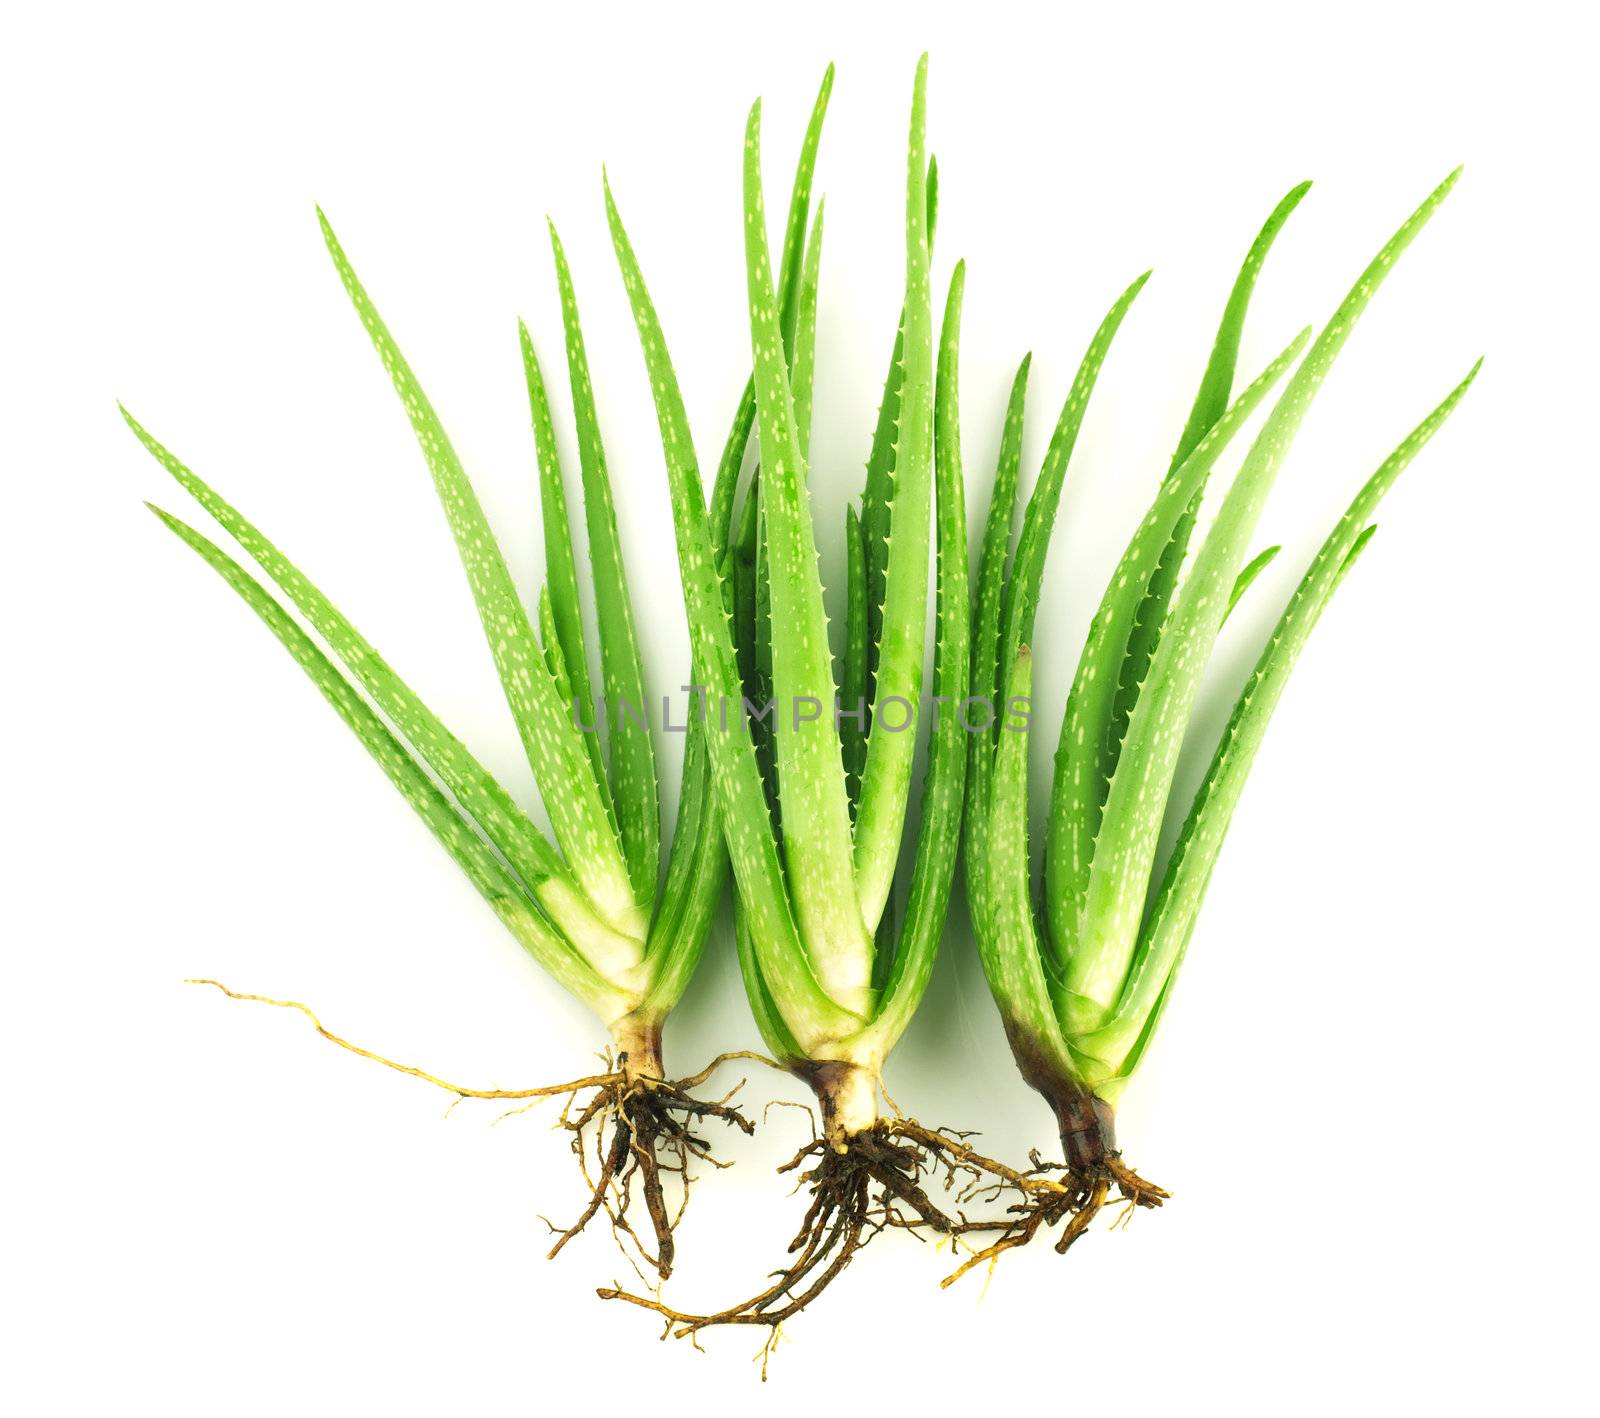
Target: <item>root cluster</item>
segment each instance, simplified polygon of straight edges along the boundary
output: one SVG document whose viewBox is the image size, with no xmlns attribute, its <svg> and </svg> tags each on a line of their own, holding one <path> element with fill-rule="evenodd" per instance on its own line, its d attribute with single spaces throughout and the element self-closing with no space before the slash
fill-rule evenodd
<svg viewBox="0 0 1600 1418">
<path fill-rule="evenodd" d="M 692 1129 L 710 1119 L 752 1134 L 755 1125 L 730 1102 L 739 1085 L 718 1100 L 697 1099 L 691 1091 L 732 1055 L 723 1055 L 695 1076 L 674 1081 L 644 1077 L 622 1066 L 601 1077 L 555 1088 L 568 1095 L 557 1124 L 572 1133 L 572 1147 L 591 1197 L 574 1223 L 564 1228 L 547 1221 L 556 1238 L 549 1255 L 552 1259 L 602 1211 L 627 1255 L 638 1258 L 663 1279 L 671 1275 L 675 1252 L 674 1232 L 689 1198 L 691 1162 L 697 1160 L 718 1168 L 730 1165 L 717 1159 L 708 1143 Z M 628 1216 L 636 1191 L 647 1213 L 651 1238 L 643 1237 Z M 665 1179 L 676 1178 L 677 1204 L 669 1204 Z"/>
<path fill-rule="evenodd" d="M 674 1309 L 659 1297 L 659 1283 L 671 1275 L 675 1257 L 674 1233 L 688 1200 L 692 1162 L 724 1167 L 700 1130 L 712 1121 L 752 1134 L 755 1126 L 732 1101 L 743 1081 L 713 1100 L 694 1095 L 720 1066 L 737 1058 L 780 1066 L 748 1050 L 722 1054 L 694 1075 L 672 1081 L 660 1076 L 657 1033 L 639 1057 L 605 1054 L 603 1071 L 555 1085 L 522 1089 L 476 1089 L 373 1052 L 333 1033 L 301 1002 L 233 991 L 215 980 L 196 980 L 234 998 L 297 1011 L 326 1039 L 343 1049 L 455 1095 L 451 1107 L 468 1098 L 515 1103 L 495 1121 L 528 1111 L 549 1098 L 564 1099 L 556 1126 L 567 1131 L 589 1196 L 577 1219 L 565 1228 L 550 1222 L 553 1258 L 602 1213 L 638 1277 L 654 1294 L 638 1294 L 613 1284 L 597 1294 L 653 1311 L 665 1321 L 663 1336 L 696 1339 L 700 1331 L 717 1326 L 758 1326 L 768 1330 L 761 1356 L 763 1379 L 782 1325 L 816 1300 L 875 1236 L 890 1228 L 943 1238 L 962 1248 L 970 1236 L 982 1241 L 943 1282 L 945 1286 L 1059 1225 L 1055 1249 L 1063 1254 L 1087 1231 L 1101 1211 L 1120 1200 L 1126 1208 L 1113 1224 L 1125 1224 L 1137 1209 L 1160 1207 L 1170 1193 L 1140 1177 L 1120 1159 L 1106 1106 L 1085 1097 L 1059 1106 L 1066 1163 L 1049 1163 L 1030 1153 L 1030 1169 L 1020 1171 L 974 1150 L 963 1133 L 931 1128 L 898 1113 L 853 1133 L 842 1133 L 826 1087 L 818 1088 L 826 1127 L 781 1167 L 811 1199 L 784 1262 L 761 1291 L 723 1309 L 702 1314 Z M 647 1220 L 636 1224 L 638 1200 Z M 971 1206 L 989 1214 L 968 1217 Z"/>
<path fill-rule="evenodd" d="M 565 1099 L 556 1126 L 567 1131 L 590 1197 L 575 1222 L 563 1228 L 545 1219 L 556 1237 L 548 1256 L 554 1257 L 599 1214 L 605 1214 L 620 1247 L 638 1271 L 640 1262 L 664 1280 L 671 1274 L 675 1250 L 673 1234 L 687 1202 L 693 1161 L 724 1167 L 696 1128 L 715 1120 L 750 1135 L 755 1125 L 731 1102 L 743 1080 L 718 1099 L 702 1099 L 693 1094 L 721 1065 L 739 1058 L 771 1064 L 762 1056 L 745 1050 L 721 1054 L 697 1074 L 673 1081 L 654 1076 L 625 1055 L 603 1055 L 604 1071 L 555 1085 L 518 1089 L 480 1089 L 458 1084 L 369 1050 L 330 1031 L 307 1005 L 296 1001 L 238 992 L 214 980 L 193 980 L 217 989 L 230 999 L 257 1002 L 298 1012 L 328 1041 L 359 1056 L 455 1095 L 451 1108 L 466 1099 L 517 1103 L 494 1121 L 523 1113 L 552 1097 Z M 647 1235 L 629 1219 L 635 1197 L 641 1200 L 648 1219 Z"/>
<path fill-rule="evenodd" d="M 1036 1152 L 1029 1156 L 1034 1168 L 1026 1176 L 1035 1179 L 1058 1173 L 1061 1180 L 1053 1189 L 1035 1188 L 1024 1191 L 1006 1210 L 1004 1217 L 961 1226 L 960 1233 L 987 1233 L 995 1238 L 967 1257 L 940 1285 L 949 1287 L 975 1267 L 996 1262 L 1005 1252 L 1028 1244 L 1041 1230 L 1065 1223 L 1054 1249 L 1063 1254 L 1083 1235 L 1110 1201 L 1113 1187 L 1126 1207 L 1112 1225 L 1125 1225 L 1137 1208 L 1159 1208 L 1171 1193 L 1141 1178 L 1121 1161 L 1120 1154 L 1110 1151 L 1090 1162 L 1074 1165 L 1043 1162 Z"/>
<path fill-rule="evenodd" d="M 965 1206 L 1007 1192 L 1040 1202 L 1065 1195 L 1062 1185 L 1041 1175 L 1018 1172 L 971 1149 L 960 1134 L 928 1128 L 910 1118 L 879 1119 L 872 1127 L 837 1142 L 818 1135 L 778 1170 L 798 1174 L 797 1188 L 810 1192 L 811 1201 L 787 1252 L 790 1258 L 761 1291 L 718 1312 L 696 1313 L 674 1309 L 658 1297 L 636 1294 L 615 1286 L 598 1289 L 602 1299 L 620 1300 L 658 1313 L 665 1321 L 664 1335 L 693 1339 L 704 1329 L 722 1325 L 767 1327 L 769 1334 L 761 1352 L 763 1376 L 781 1325 L 807 1307 L 840 1276 L 861 1249 L 884 1229 L 904 1229 L 920 1235 L 954 1236 L 1000 1223 L 967 1220 Z"/>
</svg>

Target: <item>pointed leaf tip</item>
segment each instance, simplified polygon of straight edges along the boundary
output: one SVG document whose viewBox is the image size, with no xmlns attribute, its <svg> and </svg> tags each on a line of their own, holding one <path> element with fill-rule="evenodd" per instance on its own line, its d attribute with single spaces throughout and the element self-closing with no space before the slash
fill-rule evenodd
<svg viewBox="0 0 1600 1418">
<path fill-rule="evenodd" d="M 1362 554 L 1378 529 L 1378 524 L 1372 522 L 1360 532 L 1353 541 L 1343 560 L 1340 575 L 1346 574 Z"/>
<path fill-rule="evenodd" d="M 139 442 L 154 456 L 160 459 L 168 455 L 168 451 L 140 422 L 128 409 L 119 402 L 118 407 L 125 422 Z"/>
<path fill-rule="evenodd" d="M 1279 201 L 1273 215 L 1273 221 L 1282 222 L 1296 208 L 1313 186 L 1313 180 L 1305 179 L 1292 186 Z"/>
<path fill-rule="evenodd" d="M 1289 190 L 1279 202 L 1269 223 L 1269 227 L 1274 223 L 1281 225 L 1297 207 L 1313 186 L 1312 180 L 1308 179 L 1300 182 Z"/>
<path fill-rule="evenodd" d="M 166 526 L 171 530 L 181 535 L 186 532 L 192 532 L 191 528 L 179 518 L 153 502 L 145 500 L 143 505 Z"/>
</svg>

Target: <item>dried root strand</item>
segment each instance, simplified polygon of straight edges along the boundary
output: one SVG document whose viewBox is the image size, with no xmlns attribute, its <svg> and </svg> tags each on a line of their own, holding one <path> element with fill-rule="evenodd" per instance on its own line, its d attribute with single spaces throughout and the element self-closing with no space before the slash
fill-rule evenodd
<svg viewBox="0 0 1600 1418">
<path fill-rule="evenodd" d="M 482 1089 L 459 1084 L 369 1050 L 329 1030 L 311 1008 L 301 1002 L 232 990 L 216 980 L 198 979 L 188 982 L 213 987 L 230 999 L 260 1003 L 302 1014 L 324 1039 L 361 1057 L 455 1095 L 454 1104 L 470 1099 L 519 1103 L 494 1119 L 497 1123 L 552 1098 L 565 1099 L 556 1126 L 567 1131 L 590 1198 L 574 1223 L 563 1228 L 546 1221 L 556 1238 L 548 1255 L 553 1258 L 599 1214 L 604 1213 L 620 1248 L 642 1278 L 639 1261 L 663 1279 L 670 1275 L 675 1256 L 674 1232 L 687 1203 L 692 1160 L 723 1168 L 708 1142 L 693 1129 L 701 1122 L 718 1121 L 751 1135 L 755 1124 L 731 1102 L 743 1081 L 715 1100 L 698 1097 L 691 1091 L 707 1082 L 719 1067 L 738 1059 L 778 1066 L 758 1053 L 740 1050 L 719 1055 L 697 1073 L 677 1080 L 658 1078 L 629 1067 L 627 1058 L 605 1056 L 605 1070 L 563 1083 L 534 1088 Z M 629 1219 L 636 1193 L 649 1219 L 649 1240 L 642 1237 Z M 679 1196 L 675 1207 L 668 1202 L 668 1178 Z"/>
<path fill-rule="evenodd" d="M 609 1073 L 581 1078 L 568 1083 L 532 1089 L 478 1089 L 450 1082 L 420 1068 L 399 1062 L 367 1049 L 330 1031 L 311 1008 L 302 1002 L 236 991 L 213 979 L 194 978 L 185 982 L 213 987 L 232 1000 L 260 1003 L 300 1013 L 310 1022 L 320 1036 L 339 1047 L 390 1069 L 424 1081 L 461 1099 L 512 1100 L 534 1100 L 573 1093 L 604 1084 L 614 1075 Z"/>
</svg>

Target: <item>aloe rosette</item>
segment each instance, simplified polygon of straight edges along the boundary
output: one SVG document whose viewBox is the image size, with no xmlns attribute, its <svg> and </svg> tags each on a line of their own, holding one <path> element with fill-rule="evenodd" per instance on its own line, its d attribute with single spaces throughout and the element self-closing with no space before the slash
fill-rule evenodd
<svg viewBox="0 0 1600 1418">
<path fill-rule="evenodd" d="M 970 608 L 958 406 L 958 350 L 964 267 L 952 275 L 935 366 L 930 267 L 934 177 L 924 149 L 926 58 L 917 69 L 907 150 L 905 299 L 860 513 L 847 512 L 847 611 L 839 676 L 830 646 L 807 481 L 821 203 L 806 248 L 797 304 L 788 309 L 774 292 L 762 197 L 759 101 L 746 124 L 743 167 L 746 270 L 759 433 L 759 464 L 746 490 L 728 555 L 716 546 L 684 407 L 656 311 L 614 202 L 612 230 L 657 404 L 694 654 L 716 722 L 706 736 L 737 889 L 736 934 L 745 989 L 766 1046 L 815 1092 L 822 1118 L 822 1134 L 796 1157 L 813 1199 L 784 1271 L 755 1297 L 714 1315 L 691 1315 L 612 1288 L 600 1293 L 655 1308 L 687 1334 L 714 1322 L 776 1326 L 816 1296 L 887 1219 L 947 1232 L 958 1224 L 935 1204 L 920 1180 L 930 1170 L 982 1166 L 953 1136 L 879 1109 L 881 1067 L 923 998 L 947 910 L 959 848 L 966 750 L 957 708 L 967 689 Z M 908 869 L 901 869 L 919 721 L 931 719 L 919 825 Z M 937 554 L 932 695 L 923 690 L 930 551 Z"/>
<path fill-rule="evenodd" d="M 662 1067 L 662 1027 L 696 967 L 728 874 L 721 811 L 711 785 L 706 725 L 688 725 L 679 811 L 663 873 L 657 771 L 633 612 L 573 281 L 556 228 L 550 234 L 565 329 L 565 352 L 575 420 L 600 666 L 598 693 L 579 596 L 579 565 L 546 385 L 532 337 L 519 323 L 542 505 L 546 577 L 532 614 L 525 605 L 476 494 L 430 402 L 324 218 L 323 234 L 338 274 L 409 416 L 458 547 L 501 683 L 554 831 L 553 842 L 330 601 L 255 525 L 123 411 L 139 440 L 254 561 L 305 621 L 304 625 L 230 554 L 169 513 L 153 510 L 249 604 L 303 669 L 531 956 L 596 1015 L 609 1032 L 614 1065 L 602 1074 L 547 1088 L 511 1090 L 464 1088 L 408 1066 L 402 1069 L 468 1097 L 519 1099 L 574 1094 L 563 1116 L 593 1193 L 576 1225 L 559 1233 L 552 1254 L 601 1210 L 664 1277 L 673 1268 L 675 1219 L 663 1180 L 675 1174 L 686 1187 L 690 1160 L 712 1157 L 696 1125 L 713 1118 L 750 1131 L 751 1123 L 729 1104 L 692 1093 L 730 1053 L 690 1078 L 672 1080 Z M 727 459 L 736 473 L 753 422 L 753 391 L 736 417 Z M 815 152 L 814 135 L 803 152 L 794 192 L 803 225 Z M 645 1241 L 627 1220 L 632 1196 L 642 1195 L 653 1237 Z M 354 1048 L 297 1005 L 333 1041 Z"/>
<path fill-rule="evenodd" d="M 971 740 L 965 852 L 969 905 L 985 972 L 1022 1074 L 1052 1107 L 1065 1165 L 1057 1191 L 1038 1193 L 959 1273 L 1063 1220 L 1062 1251 L 1081 1235 L 1114 1187 L 1133 1205 L 1159 1205 L 1166 1195 L 1122 1163 L 1114 1133 L 1114 1104 L 1142 1060 L 1167 1006 L 1239 795 L 1292 668 L 1330 598 L 1370 540 L 1376 504 L 1466 393 L 1477 367 L 1412 431 L 1358 493 L 1307 569 L 1245 684 L 1168 860 L 1158 865 L 1158 846 L 1173 806 L 1174 777 L 1204 671 L 1225 618 L 1272 552 L 1245 559 L 1267 496 L 1315 394 L 1378 287 L 1457 181 L 1454 172 L 1416 209 L 1366 269 L 1291 373 L 1308 329 L 1229 403 L 1244 317 L 1262 260 L 1306 187 L 1295 188 L 1275 210 L 1252 247 L 1230 296 L 1199 393 L 1169 472 L 1114 570 L 1092 622 L 1063 715 L 1047 817 L 1042 884 L 1033 878 L 1028 845 L 1028 716 Z M 1051 443 L 1010 561 L 1027 364 L 1013 386 L 983 547 L 974 635 L 974 692 L 1008 704 L 1031 699 L 1034 621 L 1045 554 L 1074 437 L 1104 352 L 1130 297 L 1124 294 L 1094 339 Z M 1191 557 L 1197 507 L 1219 455 L 1276 383 L 1289 375 Z"/>
</svg>

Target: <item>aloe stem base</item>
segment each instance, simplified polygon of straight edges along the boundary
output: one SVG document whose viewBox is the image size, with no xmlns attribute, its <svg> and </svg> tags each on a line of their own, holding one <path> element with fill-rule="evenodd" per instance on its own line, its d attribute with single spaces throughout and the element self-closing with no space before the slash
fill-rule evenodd
<svg viewBox="0 0 1600 1418">
<path fill-rule="evenodd" d="M 1005 1220 L 978 1222 L 963 1230 L 990 1233 L 994 1239 L 970 1256 L 941 1283 L 947 1287 L 979 1265 L 992 1264 L 1007 1251 L 1026 1245 L 1041 1231 L 1063 1225 L 1054 1249 L 1063 1254 L 1084 1234 L 1107 1204 L 1120 1198 L 1129 1210 L 1158 1207 L 1171 1197 L 1168 1191 L 1142 1178 L 1122 1160 L 1116 1137 L 1113 1105 L 1051 1061 L 1048 1051 L 1036 1045 L 1024 1032 L 1008 1025 L 1008 1034 L 1022 1077 L 1046 1100 L 1056 1120 L 1064 1160 L 1058 1164 L 1043 1163 L 1033 1154 L 1034 1170 L 1027 1175 L 1036 1181 L 1019 1203 L 1008 1207 Z"/>
<path fill-rule="evenodd" d="M 647 1018 L 638 1014 L 629 1014 L 611 1024 L 612 1049 L 617 1069 L 627 1081 L 635 1085 L 650 1082 L 659 1082 L 666 1077 L 662 1059 L 662 1021 L 657 1018 Z"/>
<path fill-rule="evenodd" d="M 862 1065 L 841 1061 L 803 1061 L 794 1065 L 794 1070 L 813 1090 L 820 1107 L 824 1141 L 837 1153 L 848 1152 L 852 1139 L 871 1130 L 878 1121 L 877 1098 L 880 1086 L 877 1072 Z"/>
<path fill-rule="evenodd" d="M 1132 1207 L 1159 1208 L 1171 1195 L 1166 1190 L 1142 1178 L 1123 1162 L 1116 1138 L 1114 1111 L 1109 1103 L 1073 1082 L 1045 1095 L 1055 1115 L 1063 1152 L 1065 1192 L 1050 1222 L 1068 1217 L 1068 1225 L 1055 1247 L 1062 1254 L 1085 1232 L 1114 1189 Z"/>
</svg>

